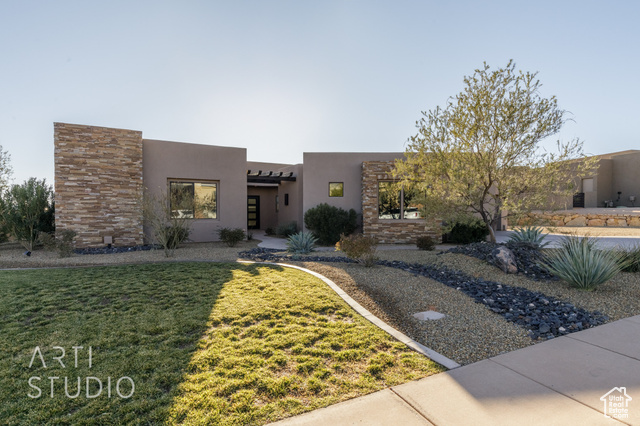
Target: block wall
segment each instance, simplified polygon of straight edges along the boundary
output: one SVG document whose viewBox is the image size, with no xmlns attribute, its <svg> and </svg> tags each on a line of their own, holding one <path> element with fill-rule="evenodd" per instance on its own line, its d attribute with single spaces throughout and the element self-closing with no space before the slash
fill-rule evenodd
<svg viewBox="0 0 640 426">
<path fill-rule="evenodd" d="M 382 243 L 415 244 L 418 237 L 425 235 L 430 236 L 439 241 L 441 237 L 440 224 L 436 222 L 429 223 L 422 219 L 378 219 L 378 181 L 392 180 L 391 171 L 395 161 L 371 161 L 362 163 L 362 204 L 363 234 L 367 236 L 374 236 Z"/>
<path fill-rule="evenodd" d="M 129 130 L 59 123 L 54 123 L 55 189 L 56 231 L 70 229 L 77 232 L 76 248 L 104 246 L 104 237 L 112 237 L 114 246 L 130 246 L 143 244 L 143 220 L 140 201 L 142 197 L 143 182 L 142 165 L 142 132 Z"/>
</svg>

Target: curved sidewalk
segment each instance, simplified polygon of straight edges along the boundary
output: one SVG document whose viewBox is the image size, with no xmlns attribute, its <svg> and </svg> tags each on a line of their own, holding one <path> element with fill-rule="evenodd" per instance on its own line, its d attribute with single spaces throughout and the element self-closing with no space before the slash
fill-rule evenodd
<svg viewBox="0 0 640 426">
<path fill-rule="evenodd" d="M 551 340 L 432 376 L 274 423 L 279 426 L 320 425 L 498 425 L 618 425 L 624 424 L 640 425 L 640 315 Z M 612 410 L 627 410 L 628 417 L 620 420 L 605 417 L 605 405 L 610 415 Z M 622 407 L 614 407 L 611 403 L 621 403 Z M 622 400 L 608 400 L 611 395 Z"/>
</svg>

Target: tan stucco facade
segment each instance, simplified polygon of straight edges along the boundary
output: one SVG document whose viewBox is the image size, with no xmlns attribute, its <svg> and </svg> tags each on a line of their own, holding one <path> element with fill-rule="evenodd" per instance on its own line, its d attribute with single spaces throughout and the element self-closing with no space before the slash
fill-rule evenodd
<svg viewBox="0 0 640 426">
<path fill-rule="evenodd" d="M 196 242 L 213 241 L 218 240 L 217 231 L 223 227 L 246 229 L 247 195 L 246 168 L 246 149 L 155 140 L 143 139 L 143 177 L 145 188 L 155 194 L 169 190 L 167 184 L 171 180 L 179 181 L 210 182 L 218 183 L 218 211 L 216 219 L 193 219 L 189 240 Z"/>
</svg>

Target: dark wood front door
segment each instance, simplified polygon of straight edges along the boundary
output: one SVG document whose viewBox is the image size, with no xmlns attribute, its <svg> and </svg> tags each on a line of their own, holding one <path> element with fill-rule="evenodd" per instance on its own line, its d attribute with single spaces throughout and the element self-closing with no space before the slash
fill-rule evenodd
<svg viewBox="0 0 640 426">
<path fill-rule="evenodd" d="M 248 196 L 247 213 L 247 223 L 248 229 L 260 229 L 260 197 L 251 195 Z"/>
</svg>

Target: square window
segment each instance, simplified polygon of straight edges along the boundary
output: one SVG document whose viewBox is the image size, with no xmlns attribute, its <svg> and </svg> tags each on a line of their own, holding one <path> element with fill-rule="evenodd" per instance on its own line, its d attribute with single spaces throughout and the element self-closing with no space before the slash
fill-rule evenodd
<svg viewBox="0 0 640 426">
<path fill-rule="evenodd" d="M 330 182 L 329 185 L 329 197 L 343 197 L 344 193 L 344 186 L 343 182 Z"/>
</svg>

